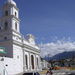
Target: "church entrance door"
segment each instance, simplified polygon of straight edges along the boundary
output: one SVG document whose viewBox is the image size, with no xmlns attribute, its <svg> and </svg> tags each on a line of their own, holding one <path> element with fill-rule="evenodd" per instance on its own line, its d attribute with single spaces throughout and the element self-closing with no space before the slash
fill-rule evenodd
<svg viewBox="0 0 75 75">
<path fill-rule="evenodd" d="M 31 56 L 31 61 L 32 69 L 34 69 L 34 59 L 32 54 Z"/>
<path fill-rule="evenodd" d="M 27 55 L 25 55 L 26 63 L 26 69 L 28 69 L 28 64 L 27 59 Z"/>
</svg>

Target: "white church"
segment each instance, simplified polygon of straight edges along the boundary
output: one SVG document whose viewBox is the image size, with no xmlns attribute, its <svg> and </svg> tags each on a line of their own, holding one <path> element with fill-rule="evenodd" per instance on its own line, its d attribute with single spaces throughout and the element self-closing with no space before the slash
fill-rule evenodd
<svg viewBox="0 0 75 75">
<path fill-rule="evenodd" d="M 17 7 L 16 3 L 12 0 L 7 0 L 4 4 L 4 5 L 5 6 L 1 7 L 2 13 L 2 15 L 0 19 L 1 23 L 0 32 L 0 47 L 1 47 L 5 48 L 5 52 L 6 52 L 4 55 L 4 56 L 0 56 L 1 59 L 1 57 L 5 60 L 4 61 L 1 65 L 0 63 L 0 66 L 3 65 L 4 69 L 3 67 L 4 70 L 0 71 L 0 75 L 8 75 L 12 75 L 23 72 L 24 71 L 38 71 L 42 69 L 41 67 L 40 52 L 41 52 L 39 46 L 37 45 L 36 44 L 34 39 L 36 38 L 31 34 L 25 35 L 27 36 L 27 40 L 23 38 L 25 37 L 20 33 L 20 27 L 19 22 L 20 24 L 19 13 L 19 9 Z M 3 74 L 2 71 L 5 71 L 5 73 Z M 2 55 L 1 53 L 2 49 L 0 52 L 0 55 Z M 0 61 L 1 64 L 2 61 Z"/>
</svg>

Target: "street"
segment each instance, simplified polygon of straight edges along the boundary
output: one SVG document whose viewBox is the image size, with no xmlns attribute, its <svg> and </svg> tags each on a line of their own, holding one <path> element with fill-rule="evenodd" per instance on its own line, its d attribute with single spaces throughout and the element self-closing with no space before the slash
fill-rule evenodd
<svg viewBox="0 0 75 75">
<path fill-rule="evenodd" d="M 75 69 L 74 71 L 68 70 L 53 70 L 53 74 L 51 75 L 75 75 Z M 42 75 L 46 75 L 46 71 L 45 73 L 40 74 Z M 47 75 L 49 75 L 48 73 Z"/>
</svg>

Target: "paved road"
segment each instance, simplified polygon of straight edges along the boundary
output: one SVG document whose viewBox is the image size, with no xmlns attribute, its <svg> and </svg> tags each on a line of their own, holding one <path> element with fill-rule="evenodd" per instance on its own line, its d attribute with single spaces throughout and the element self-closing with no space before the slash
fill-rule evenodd
<svg viewBox="0 0 75 75">
<path fill-rule="evenodd" d="M 60 72 L 58 73 L 54 73 L 51 75 L 69 75 L 71 73 Z M 44 74 L 40 74 L 42 75 L 46 75 L 46 73 L 42 73 Z M 48 73 L 47 75 L 49 75 Z M 75 75 L 75 74 L 74 73 L 74 75 Z"/>
<path fill-rule="evenodd" d="M 66 69 L 68 70 L 55 70 L 51 71 L 54 73 L 51 75 L 75 75 L 75 70 L 70 70 Z M 40 71 L 38 72 L 42 75 L 46 75 L 46 71 L 47 72 L 45 69 L 44 71 Z M 24 73 L 19 73 L 21 74 L 15 74 L 18 75 L 22 75 Z M 47 75 L 49 75 L 48 73 Z"/>
<path fill-rule="evenodd" d="M 60 72 L 58 73 L 54 73 L 51 75 L 75 75 L 75 72 L 74 74 L 70 73 Z M 40 74 L 42 75 L 46 75 L 46 73 L 42 73 L 44 74 Z M 48 73 L 47 75 L 49 75 Z"/>
<path fill-rule="evenodd" d="M 75 69 L 74 71 L 68 70 L 53 70 L 53 74 L 51 75 L 75 75 Z M 39 73 L 41 73 L 41 75 L 46 75 L 46 71 L 44 71 Z M 47 75 L 49 75 L 48 73 Z"/>
</svg>

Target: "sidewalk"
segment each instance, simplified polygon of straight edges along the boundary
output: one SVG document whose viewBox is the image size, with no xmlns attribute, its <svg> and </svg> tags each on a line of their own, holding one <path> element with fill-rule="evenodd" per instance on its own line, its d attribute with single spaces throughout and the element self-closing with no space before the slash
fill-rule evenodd
<svg viewBox="0 0 75 75">
<path fill-rule="evenodd" d="M 17 75 L 23 75 L 24 72 L 20 72 L 22 73 L 14 74 Z"/>
<path fill-rule="evenodd" d="M 48 70 L 43 70 L 38 72 L 41 74 L 48 72 L 46 71 Z"/>
</svg>

